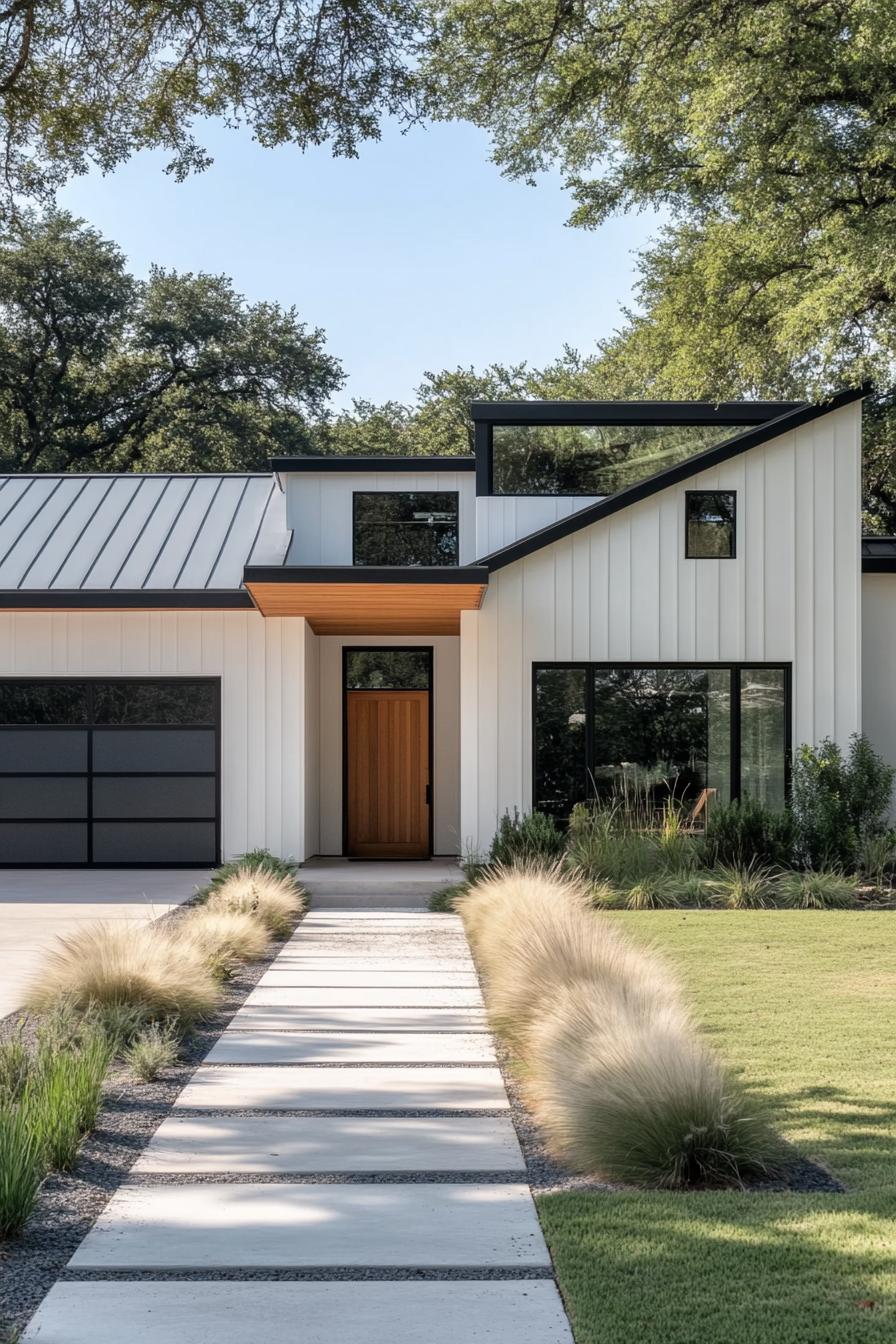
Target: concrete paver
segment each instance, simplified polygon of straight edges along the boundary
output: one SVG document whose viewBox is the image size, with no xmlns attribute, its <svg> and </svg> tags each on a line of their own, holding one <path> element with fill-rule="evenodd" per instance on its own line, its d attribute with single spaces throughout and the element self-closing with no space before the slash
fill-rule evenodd
<svg viewBox="0 0 896 1344">
<path fill-rule="evenodd" d="M 504 1268 L 551 1266 L 527 1184 L 394 1184 L 379 1185 L 227 1184 L 121 1186 L 71 1259 L 71 1268 L 152 1270 L 159 1269 L 326 1267 Z"/>
<path fill-rule="evenodd" d="M 224 1034 L 206 1057 L 208 1065 L 225 1064 L 343 1064 L 495 1064 L 495 1055 L 488 1033 L 457 1033 L 432 1034 L 417 1032 L 305 1032 L 259 1031 Z"/>
<path fill-rule="evenodd" d="M 311 1008 L 283 1006 L 255 1006 L 239 1008 L 227 1028 L 227 1032 L 254 1030 L 270 1031 L 313 1030 L 335 1031 L 344 1030 L 390 1030 L 435 1032 L 452 1031 L 485 1031 L 489 1029 L 484 1008 L 378 1008 L 374 1010 L 347 1007 Z"/>
<path fill-rule="evenodd" d="M 475 1068 L 378 1066 L 347 1069 L 307 1066 L 203 1066 L 198 1069 L 174 1103 L 176 1109 L 362 1110 L 501 1110 L 510 1108 L 500 1070 L 481 1066 Z"/>
<path fill-rule="evenodd" d="M 479 988 L 383 987 L 337 987 L 265 986 L 254 989 L 246 1001 L 251 1005 L 367 1007 L 371 1009 L 381 1007 L 483 1007 L 483 1001 Z"/>
<path fill-rule="evenodd" d="M 170 1117 L 163 1122 L 132 1169 L 140 1173 L 276 1173 L 289 1175 L 307 1173 L 398 1173 L 422 1171 L 498 1171 L 524 1174 L 524 1164 L 514 1129 L 509 1117 L 467 1117 L 460 1124 L 457 1117 L 331 1117 L 262 1115 L 258 1116 Z"/>
<path fill-rule="evenodd" d="M 572 1335 L 554 1282 L 523 1279 L 510 1281 L 386 1282 L 134 1282 L 62 1283 L 53 1288 L 25 1337 L 29 1344 L 118 1344 L 126 1337 L 128 1344 L 255 1344 L 387 1344 L 509 1344 L 572 1344 Z"/>
</svg>

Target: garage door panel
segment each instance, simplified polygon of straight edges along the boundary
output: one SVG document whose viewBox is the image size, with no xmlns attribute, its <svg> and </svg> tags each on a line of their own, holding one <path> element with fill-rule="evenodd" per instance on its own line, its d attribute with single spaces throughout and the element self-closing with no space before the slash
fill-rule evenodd
<svg viewBox="0 0 896 1344">
<path fill-rule="evenodd" d="M 155 822 L 134 821 L 116 822 L 96 821 L 93 826 L 93 855 L 95 863 L 204 863 L 213 864 L 216 860 L 215 822 L 179 822 L 175 821 Z"/>
<path fill-rule="evenodd" d="M 84 823 L 19 822 L 11 824 L 0 822 L 0 862 L 7 864 L 85 864 L 88 860 L 88 826 Z"/>
<path fill-rule="evenodd" d="M 166 776 L 138 777 L 116 776 L 111 778 L 95 777 L 93 781 L 93 814 L 95 818 L 214 818 L 216 811 L 216 779 L 211 776 Z"/>
<path fill-rule="evenodd" d="M 93 769 L 98 772 L 117 772 L 126 773 L 134 770 L 179 773 L 190 773 L 216 770 L 215 732 L 211 729 L 119 729 L 97 728 L 94 733 L 93 754 Z"/>
<path fill-rule="evenodd" d="M 0 729 L 0 771 L 7 773 L 24 771 L 52 773 L 86 771 L 88 759 L 88 732 L 79 730 L 31 728 Z"/>
<path fill-rule="evenodd" d="M 0 817 L 8 819 L 40 818 L 53 819 L 86 819 L 88 812 L 87 777 L 46 776 L 4 777 L 0 779 Z"/>
<path fill-rule="evenodd" d="M 0 865 L 212 865 L 219 860 L 219 685 L 214 679 L 78 678 L 0 678 Z"/>
</svg>

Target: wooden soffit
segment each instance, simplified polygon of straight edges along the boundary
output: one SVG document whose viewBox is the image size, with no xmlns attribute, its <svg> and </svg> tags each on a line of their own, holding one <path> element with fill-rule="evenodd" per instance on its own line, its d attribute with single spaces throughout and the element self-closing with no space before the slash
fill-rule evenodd
<svg viewBox="0 0 896 1344">
<path fill-rule="evenodd" d="M 479 609 L 487 586 L 487 571 L 481 568 L 376 569 L 335 567 L 270 569 L 265 567 L 247 567 L 243 582 L 260 612 L 268 617 L 304 616 L 316 634 L 387 635 L 459 635 L 461 611 Z"/>
</svg>

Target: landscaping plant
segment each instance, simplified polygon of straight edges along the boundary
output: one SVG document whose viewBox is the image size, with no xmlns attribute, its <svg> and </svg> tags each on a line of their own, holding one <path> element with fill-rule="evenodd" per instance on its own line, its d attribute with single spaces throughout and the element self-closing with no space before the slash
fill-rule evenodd
<svg viewBox="0 0 896 1344">
<path fill-rule="evenodd" d="M 477 882 L 458 904 L 484 981 L 489 1015 L 522 1057 L 527 1096 L 552 1148 L 574 1168 L 617 1181 L 650 1186 L 735 1185 L 775 1169 L 782 1147 L 758 1106 L 734 1083 L 712 1052 L 700 1040 L 674 978 L 658 959 L 634 947 L 616 927 L 592 909 L 588 883 L 559 869 L 530 867 L 497 872 Z"/>
<path fill-rule="evenodd" d="M 158 924 L 93 924 L 59 938 L 47 956 L 27 995 L 27 1006 L 34 1011 L 48 1011 L 63 1001 L 82 1011 L 96 1011 L 99 1007 L 124 1006 L 138 1010 L 144 1021 L 175 1018 L 186 1024 L 209 1015 L 219 1003 L 220 990 L 197 945 Z"/>
<path fill-rule="evenodd" d="M 734 910 L 753 910 L 773 907 L 777 903 L 778 895 L 779 874 L 770 867 L 752 861 L 743 865 L 720 865 L 710 873 L 707 884 L 710 902 L 722 908 Z"/>
<path fill-rule="evenodd" d="M 277 875 L 262 868 L 239 868 L 212 892 L 206 908 L 219 912 L 232 912 L 255 916 L 274 937 L 286 937 L 305 907 L 306 895 L 293 876 Z"/>
<path fill-rule="evenodd" d="M 186 913 L 179 925 L 179 933 L 194 945 L 215 976 L 221 978 L 231 975 L 235 966 L 242 962 L 257 960 L 265 956 L 270 944 L 269 932 L 258 914 L 239 910 L 221 909 L 208 903 Z"/>
<path fill-rule="evenodd" d="M 455 902 L 469 890 L 468 882 L 459 882 L 445 887 L 433 893 L 430 897 L 428 903 L 428 909 L 434 913 L 455 913 Z"/>
<path fill-rule="evenodd" d="M 790 908 L 828 910 L 850 908 L 856 904 L 856 881 L 836 871 L 818 871 L 810 870 L 805 872 L 793 872 L 781 875 L 778 882 L 778 888 L 781 904 Z"/>
<path fill-rule="evenodd" d="M 863 846 L 888 834 L 888 816 L 896 770 L 885 763 L 864 735 L 853 734 L 846 757 L 837 744 L 827 738 L 816 748 L 803 744 L 795 754 L 793 765 L 792 802 L 798 856 L 806 866 L 817 869 L 830 868 L 853 871 L 858 867 Z"/>
<path fill-rule="evenodd" d="M 535 862 L 550 862 L 558 860 L 564 851 L 564 836 L 552 818 L 538 811 L 523 815 L 515 808 L 513 815 L 505 812 L 500 821 L 498 830 L 492 842 L 489 855 L 489 865 L 509 866 L 516 863 Z"/>
<path fill-rule="evenodd" d="M 790 810 L 774 811 L 755 799 L 743 798 L 726 804 L 716 802 L 709 806 L 705 833 L 703 839 L 705 865 L 745 866 L 751 863 L 784 867 L 791 864 L 794 856 L 794 823 Z"/>
<path fill-rule="evenodd" d="M 276 856 L 266 849 L 260 848 L 245 853 L 223 863 L 213 873 L 205 890 L 205 895 L 218 889 L 239 872 L 246 871 L 270 873 L 275 876 L 295 879 L 299 866 L 296 862 Z"/>
<path fill-rule="evenodd" d="M 124 1061 L 137 1077 L 144 1082 L 155 1081 L 164 1069 L 172 1067 L 177 1061 L 179 1050 L 179 1039 L 176 1024 L 153 1022 L 141 1030 L 133 1039 L 124 1052 Z"/>
</svg>

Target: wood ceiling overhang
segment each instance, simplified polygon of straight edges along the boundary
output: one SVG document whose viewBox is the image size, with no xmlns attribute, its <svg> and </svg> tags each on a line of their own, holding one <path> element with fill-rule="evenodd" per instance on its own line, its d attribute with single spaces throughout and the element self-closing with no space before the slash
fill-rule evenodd
<svg viewBox="0 0 896 1344">
<path fill-rule="evenodd" d="M 383 635 L 459 635 L 461 611 L 479 609 L 488 583 L 488 571 L 482 567 L 373 568 L 328 566 L 312 567 L 273 567 L 249 566 L 244 572 L 244 585 L 261 614 L 271 617 L 304 616 L 316 634 Z"/>
</svg>

